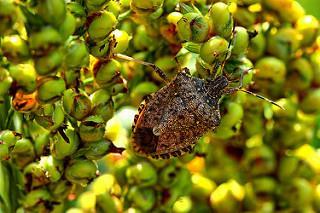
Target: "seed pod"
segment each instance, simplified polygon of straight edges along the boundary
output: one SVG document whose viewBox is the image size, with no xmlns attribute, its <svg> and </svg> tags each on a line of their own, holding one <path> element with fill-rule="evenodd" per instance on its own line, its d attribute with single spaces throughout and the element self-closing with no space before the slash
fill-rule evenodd
<svg viewBox="0 0 320 213">
<path fill-rule="evenodd" d="M 247 8 L 237 7 L 237 8 L 234 14 L 233 13 L 234 20 L 235 18 L 236 23 L 244 27 L 248 28 L 254 25 L 257 19 L 257 14 L 255 13 L 250 12 Z"/>
<path fill-rule="evenodd" d="M 40 79 L 39 84 L 38 82 L 37 98 L 40 102 L 45 103 L 52 103 L 60 99 L 63 94 L 63 93 L 65 90 L 66 89 L 64 80 L 63 79 L 56 76 L 52 76 L 54 77 L 47 77 Z"/>
<path fill-rule="evenodd" d="M 262 175 L 271 174 L 274 170 L 276 165 L 274 152 L 268 146 L 262 145 L 263 146 L 259 146 L 247 149 L 244 155 L 244 165 L 247 171 L 249 171 L 251 175 L 255 176 Z"/>
<path fill-rule="evenodd" d="M 67 113 L 74 118 L 78 120 L 81 120 L 88 116 L 91 111 L 91 102 L 89 98 L 84 94 L 75 92 L 73 89 L 69 89 L 65 91 L 63 97 L 63 106 L 66 113 Z"/>
<path fill-rule="evenodd" d="M 105 129 L 105 121 L 99 116 L 90 116 L 88 117 L 82 121 L 79 127 L 79 133 L 80 137 L 83 142 L 96 142 L 102 140 L 104 135 Z"/>
<path fill-rule="evenodd" d="M 10 130 L 4 130 L 0 132 L 0 143 L 5 144 L 6 144 L 10 147 L 14 146 L 16 144 L 17 140 L 21 138 L 21 136 L 15 132 Z"/>
<path fill-rule="evenodd" d="M 66 198 L 67 200 L 68 195 L 70 195 L 72 188 L 72 184 L 68 181 L 64 179 L 60 179 L 58 182 L 52 183 L 49 184 L 48 188 L 51 194 L 55 201 L 64 201 Z"/>
<path fill-rule="evenodd" d="M 7 69 L 6 69 L 2 67 L 0 67 L 0 100 L 2 96 L 8 93 L 9 90 L 13 80 L 12 79 Z"/>
<path fill-rule="evenodd" d="M 106 2 L 106 0 L 85 0 L 85 5 L 90 12 L 99 10 Z"/>
<path fill-rule="evenodd" d="M 118 17 L 121 12 L 122 8 L 121 9 L 122 4 L 120 2 L 116 1 L 111 1 L 107 2 L 107 3 L 104 8 L 108 11 L 114 14 L 116 18 L 117 17 Z"/>
<path fill-rule="evenodd" d="M 201 42 L 205 41 L 207 39 L 209 32 L 209 25 L 207 19 L 201 15 L 197 13 L 186 13 L 188 14 L 184 14 L 182 18 L 178 21 L 177 25 L 177 29 L 179 37 L 184 41 Z"/>
<path fill-rule="evenodd" d="M 69 68 L 74 69 L 80 68 L 89 64 L 89 53 L 86 44 L 83 42 L 85 41 L 77 40 L 73 40 L 67 44 L 65 57 L 64 60 L 65 65 Z"/>
<path fill-rule="evenodd" d="M 55 182 L 59 181 L 62 176 L 64 167 L 63 165 L 63 161 L 55 159 L 51 155 L 49 156 L 42 156 L 39 163 L 40 165 L 43 169 L 44 170 L 47 177 L 48 179 L 49 177 L 50 182 Z"/>
<path fill-rule="evenodd" d="M 18 140 L 15 145 L 11 153 L 11 157 L 13 161 L 19 168 L 23 168 L 25 166 L 29 163 L 33 161 L 35 156 L 34 150 L 32 142 L 28 139 L 23 138 L 19 140 Z"/>
<path fill-rule="evenodd" d="M 288 71 L 289 77 L 287 78 L 286 85 L 291 88 L 295 90 L 302 91 L 306 90 L 310 86 L 313 79 L 313 69 L 310 63 L 307 59 L 301 57 L 301 58 L 290 61 L 290 62 L 288 66 Z"/>
<path fill-rule="evenodd" d="M 12 105 L 15 110 L 21 112 L 21 113 L 26 112 L 35 111 L 38 107 L 39 106 L 36 98 L 36 93 L 34 93 L 28 94 L 21 90 L 18 90 L 14 95 L 12 101 Z"/>
<path fill-rule="evenodd" d="M 90 160 L 98 160 L 105 156 L 109 151 L 111 143 L 110 141 L 100 140 L 102 141 L 92 142 L 88 144 L 88 147 L 85 147 L 87 150 L 85 154 L 85 157 Z"/>
<path fill-rule="evenodd" d="M 102 58 L 106 56 L 108 52 L 109 48 L 109 38 L 107 38 L 101 41 L 95 42 L 89 41 L 91 42 L 87 43 L 89 50 L 90 54 L 91 54 L 95 57 L 100 58 L 100 57 Z"/>
<path fill-rule="evenodd" d="M 212 25 L 212 29 L 213 33 L 225 38 L 229 38 L 231 36 L 233 28 L 233 18 L 226 4 L 221 2 L 220 2 L 213 4 L 210 10 L 210 18 Z"/>
<path fill-rule="evenodd" d="M 9 67 L 9 70 L 10 74 L 13 79 L 24 91 L 29 92 L 33 92 L 36 88 L 36 72 L 34 68 L 31 64 L 19 64 L 17 65 L 13 65 Z"/>
<path fill-rule="evenodd" d="M 146 14 L 150 14 L 153 13 L 162 7 L 163 3 L 163 0 L 152 0 L 148 1 L 140 0 L 132 0 L 130 6 L 133 11 L 140 15 Z"/>
<path fill-rule="evenodd" d="M 303 7 L 301 6 L 299 2 L 295 1 L 291 1 L 293 2 L 286 8 L 277 8 L 278 12 L 279 10 L 279 14 L 281 18 L 281 19 L 287 22 L 295 23 L 297 20 L 305 15 L 305 11 Z"/>
<path fill-rule="evenodd" d="M 62 64 L 63 58 L 63 54 L 62 50 L 58 49 L 56 49 L 50 52 L 46 55 L 41 56 L 34 58 L 34 64 L 36 71 L 39 75 L 44 75 L 53 74 L 59 69 L 61 64 Z"/>
<path fill-rule="evenodd" d="M 69 37 L 70 36 L 75 32 L 76 28 L 76 20 L 72 13 L 68 12 L 67 11 L 64 21 L 62 23 L 59 27 L 59 33 L 60 33 L 63 40 L 67 40 Z"/>
<path fill-rule="evenodd" d="M 227 57 L 226 56 L 228 52 L 228 43 L 226 40 L 219 36 L 214 36 L 204 43 L 203 44 L 201 47 L 200 52 L 200 56 L 202 60 L 209 64 L 212 64 L 216 62 L 220 62 L 224 61 Z"/>
<path fill-rule="evenodd" d="M 103 62 L 99 61 L 95 64 L 93 69 L 95 80 L 100 86 L 104 86 L 113 83 L 113 81 L 116 77 L 120 75 L 121 64 L 116 60 L 112 59 L 105 62 Z"/>
<path fill-rule="evenodd" d="M 24 40 L 18 35 L 10 35 L 3 37 L 2 41 L 1 42 L 1 49 L 4 56 L 7 57 L 8 60 L 15 63 L 20 63 L 24 61 L 30 57 L 30 54 L 29 49 L 25 40 Z"/>
<path fill-rule="evenodd" d="M 155 169 L 150 163 L 146 162 L 139 162 L 138 164 L 130 166 L 126 171 L 126 176 L 128 180 L 128 183 L 134 185 L 138 185 L 142 187 L 150 186 L 154 185 L 157 181 L 157 174 Z"/>
<path fill-rule="evenodd" d="M 131 206 L 136 206 L 140 209 L 144 211 L 150 211 L 154 205 L 156 201 L 155 192 L 150 188 L 141 188 L 137 186 L 134 186 L 130 188 L 127 196 L 129 201 L 130 201 L 132 202 Z"/>
<path fill-rule="evenodd" d="M 166 188 L 170 188 L 174 186 L 179 180 L 177 177 L 179 172 L 180 172 L 181 168 L 174 165 L 168 165 L 161 170 L 159 174 L 159 182 L 162 187 Z"/>
<path fill-rule="evenodd" d="M 315 113 L 319 111 L 320 107 L 320 89 L 314 89 L 312 90 L 308 90 L 306 95 L 303 98 L 300 104 L 301 109 L 306 113 Z"/>
<path fill-rule="evenodd" d="M 276 191 L 277 187 L 278 187 L 275 179 L 271 177 L 267 176 L 260 176 L 262 177 L 258 177 L 254 178 L 252 182 L 254 190 L 256 194 L 273 195 Z"/>
<path fill-rule="evenodd" d="M 40 188 L 31 191 L 27 193 L 25 199 L 24 197 L 23 206 L 25 209 L 36 210 L 42 210 L 42 211 L 47 208 L 45 208 L 46 203 L 50 201 L 51 200 L 51 196 L 48 190 L 44 188 Z"/>
<path fill-rule="evenodd" d="M 89 24 L 88 29 L 87 31 L 90 39 L 94 41 L 100 41 L 106 38 L 113 29 L 114 29 L 118 22 L 116 18 L 113 13 L 106 11 L 101 11 L 101 12 L 94 14 L 90 17 L 89 16 L 88 20 L 92 20 Z"/>
<path fill-rule="evenodd" d="M 28 183 L 30 188 L 35 188 L 49 183 L 49 181 L 45 173 L 45 172 L 41 166 L 38 162 L 34 162 L 29 164 L 24 168 L 23 172 L 23 176 L 24 175 L 27 180 L 28 178 Z"/>
<path fill-rule="evenodd" d="M 271 33 L 268 37 L 267 46 L 267 51 L 271 54 L 281 59 L 286 61 L 287 60 L 294 56 L 294 54 L 298 49 L 300 46 L 301 34 L 296 30 L 292 28 L 280 28 L 275 34 Z"/>
<path fill-rule="evenodd" d="M 68 2 L 67 4 L 67 8 L 74 17 L 76 21 L 76 31 L 79 31 L 81 27 L 82 28 L 85 23 L 86 19 L 86 13 L 84 8 L 77 2 Z"/>
<path fill-rule="evenodd" d="M 239 26 L 235 27 L 235 34 L 233 39 L 233 43 L 232 54 L 237 56 L 241 56 L 247 53 L 246 52 L 246 51 L 249 44 L 249 35 L 246 29 L 242 27 L 237 27 Z"/>
<path fill-rule="evenodd" d="M 199 173 L 194 173 L 191 178 L 192 182 L 192 195 L 198 198 L 202 199 L 206 199 L 209 197 L 216 187 L 216 184 L 210 179 Z"/>
<path fill-rule="evenodd" d="M 277 58 L 273 57 L 265 57 L 261 59 L 255 64 L 255 67 L 257 71 L 255 76 L 259 79 L 270 79 L 275 82 L 283 82 L 286 74 L 286 67 L 283 61 Z"/>
<path fill-rule="evenodd" d="M 13 26 L 17 18 L 17 11 L 16 6 L 13 0 L 1 0 L 0 3 L 0 17 L 1 21 L 0 26 L 0 34 L 3 35 L 7 35 L 11 34 L 13 30 Z"/>
<path fill-rule="evenodd" d="M 34 143 L 34 148 L 37 156 L 43 156 L 48 154 L 50 150 L 49 149 L 49 140 L 50 134 L 48 133 L 44 134 L 41 134 L 37 137 L 35 138 Z"/>
<path fill-rule="evenodd" d="M 59 160 L 71 155 L 77 150 L 80 142 L 77 134 L 74 130 L 68 129 L 67 129 L 64 134 L 64 136 L 63 137 L 60 133 L 56 133 L 56 134 L 50 137 L 50 141 L 51 147 L 50 146 L 52 156 L 57 159 Z"/>
<path fill-rule="evenodd" d="M 81 184 L 79 185 L 84 186 L 88 184 L 92 179 L 96 177 L 96 173 L 97 169 L 96 164 L 89 160 L 84 160 L 78 159 L 76 160 L 70 161 L 70 162 L 65 171 L 65 177 L 71 182 L 77 184 Z"/>
<path fill-rule="evenodd" d="M 258 33 L 254 38 L 250 39 L 249 45 L 247 53 L 247 57 L 251 60 L 256 60 L 263 56 L 264 53 L 266 49 L 266 39 L 264 34 L 262 30 L 261 29 Z"/>
<path fill-rule="evenodd" d="M 299 18 L 296 23 L 296 28 L 300 33 L 303 37 L 301 41 L 301 45 L 306 46 L 312 45 L 315 41 L 317 37 L 319 30 L 319 22 L 314 16 L 310 15 L 306 15 Z"/>
<path fill-rule="evenodd" d="M 53 1 L 49 0 L 42 0 L 44 1 L 39 1 L 37 5 L 37 12 L 41 17 L 43 20 L 52 25 L 56 27 L 60 26 L 62 24 L 66 17 L 66 8 L 65 1 L 63 0 L 57 0 Z"/>
<path fill-rule="evenodd" d="M 124 32 L 126 31 L 115 29 L 117 30 L 112 31 L 110 35 L 110 38 L 114 38 L 116 41 L 116 45 L 112 50 L 113 53 L 122 53 L 126 51 L 129 45 L 129 42 L 130 38 L 127 32 Z"/>
<path fill-rule="evenodd" d="M 43 126 L 42 127 L 51 131 L 55 130 L 63 124 L 65 115 L 62 107 L 60 103 L 56 103 L 58 104 L 45 104 L 41 105 L 37 111 L 35 113 L 35 119 L 39 125 Z"/>
<path fill-rule="evenodd" d="M 53 48 L 62 44 L 63 40 L 59 32 L 52 27 L 48 26 L 47 27 L 43 27 L 40 31 L 34 32 L 31 33 L 29 37 L 29 46 L 31 50 L 35 50 L 34 54 L 39 55 L 43 55 L 47 54 L 48 50 Z"/>
<path fill-rule="evenodd" d="M 112 118 L 112 117 L 114 113 L 114 104 L 109 93 L 105 90 L 103 89 L 99 89 L 101 90 L 98 90 L 92 94 L 91 94 L 90 98 L 92 102 L 93 106 L 92 110 L 92 114 L 100 116 L 105 122 Z"/>
</svg>

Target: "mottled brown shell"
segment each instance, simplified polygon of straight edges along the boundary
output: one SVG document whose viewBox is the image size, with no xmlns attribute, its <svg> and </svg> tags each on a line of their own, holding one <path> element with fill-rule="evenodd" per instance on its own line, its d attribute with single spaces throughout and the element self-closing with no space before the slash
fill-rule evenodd
<svg viewBox="0 0 320 213">
<path fill-rule="evenodd" d="M 228 85 L 225 83 L 221 86 L 216 83 L 221 83 L 221 79 L 208 82 L 198 78 L 190 76 L 183 70 L 167 85 L 158 91 L 145 101 L 139 108 L 139 114 L 135 116 L 133 128 L 132 147 L 134 151 L 142 155 L 150 156 L 154 158 L 170 158 L 170 156 L 179 156 L 187 152 L 192 152 L 194 146 L 197 141 L 203 134 L 219 125 L 220 121 L 220 114 L 218 102 L 221 95 L 221 90 Z M 213 85 L 218 87 L 211 91 L 208 87 Z M 218 93 L 216 90 L 220 90 Z"/>
</svg>

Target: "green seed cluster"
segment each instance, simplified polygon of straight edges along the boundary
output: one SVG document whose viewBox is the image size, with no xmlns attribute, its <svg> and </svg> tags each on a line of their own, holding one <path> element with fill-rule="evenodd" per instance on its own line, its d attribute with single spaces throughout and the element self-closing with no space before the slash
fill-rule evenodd
<svg viewBox="0 0 320 213">
<path fill-rule="evenodd" d="M 119 0 L 30 0 L 24 1 L 0 0 L 0 206 L 6 213 L 18 209 L 27 212 L 245 212 L 320 212 L 320 160 L 319 149 L 320 69 L 319 21 L 311 15 L 306 15 L 304 10 L 295 0 Z M 223 97 L 221 101 L 222 120 L 216 130 L 203 136 L 196 145 L 194 153 L 167 160 L 152 160 L 136 156 L 130 149 L 130 132 L 134 114 L 145 96 L 157 91 L 161 86 L 161 79 L 151 68 L 132 61 L 124 61 L 123 53 L 138 60 L 153 63 L 170 78 L 175 76 L 182 67 L 188 67 L 192 75 L 207 79 L 224 74 L 230 81 L 230 86 L 235 87 L 239 85 L 276 101 L 284 110 L 241 92 Z M 97 161 L 108 154 L 104 160 Z"/>
</svg>

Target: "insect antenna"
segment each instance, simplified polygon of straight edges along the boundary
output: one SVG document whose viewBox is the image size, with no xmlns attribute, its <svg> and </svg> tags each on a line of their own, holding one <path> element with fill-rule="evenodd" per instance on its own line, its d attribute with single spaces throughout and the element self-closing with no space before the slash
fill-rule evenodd
<svg viewBox="0 0 320 213">
<path fill-rule="evenodd" d="M 134 62 L 140 64 L 151 67 L 167 84 L 169 81 L 168 77 L 166 75 L 159 67 L 152 63 L 147 62 L 137 59 L 131 57 L 123 54 L 118 53 L 113 55 L 116 58 L 121 59 Z"/>
<path fill-rule="evenodd" d="M 254 96 L 270 103 L 282 109 L 283 110 L 285 110 L 285 108 L 273 101 L 263 96 L 252 92 L 242 88 L 235 88 L 237 91 L 241 91 Z"/>
</svg>

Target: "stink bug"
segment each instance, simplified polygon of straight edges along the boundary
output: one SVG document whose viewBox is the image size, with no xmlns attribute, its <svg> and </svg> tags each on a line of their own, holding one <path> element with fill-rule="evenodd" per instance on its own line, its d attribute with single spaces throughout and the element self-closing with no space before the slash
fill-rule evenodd
<svg viewBox="0 0 320 213">
<path fill-rule="evenodd" d="M 125 55 L 117 54 L 118 58 L 134 61 L 152 67 L 168 84 L 146 99 L 139 107 L 139 113 L 135 116 L 132 128 L 133 133 L 131 143 L 133 150 L 141 155 L 166 159 L 172 156 L 176 157 L 188 152 L 192 152 L 194 146 L 200 137 L 209 130 L 214 130 L 220 123 L 221 119 L 219 107 L 219 101 L 222 95 L 242 91 L 263 99 L 282 108 L 282 107 L 270 100 L 249 91 L 242 89 L 242 75 L 239 87 L 229 87 L 229 81 L 223 74 L 213 79 L 208 79 L 204 80 L 190 75 L 189 71 L 186 67 L 179 72 L 172 81 L 168 81 L 165 74 L 158 68 L 154 64 L 137 60 Z"/>
</svg>

